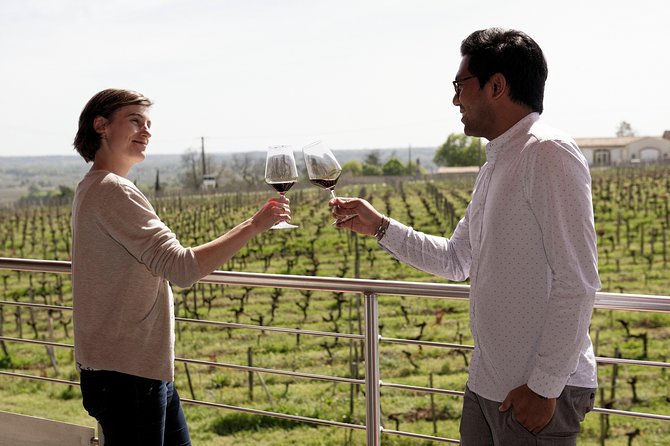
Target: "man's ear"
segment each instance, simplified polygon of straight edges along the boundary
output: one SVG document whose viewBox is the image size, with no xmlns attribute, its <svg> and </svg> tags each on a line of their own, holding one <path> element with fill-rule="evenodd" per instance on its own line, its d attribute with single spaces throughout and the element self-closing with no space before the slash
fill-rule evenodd
<svg viewBox="0 0 670 446">
<path fill-rule="evenodd" d="M 489 81 L 491 85 L 493 96 L 495 98 L 500 97 L 504 92 L 506 88 L 506 80 L 504 76 L 500 73 L 496 73 L 491 76 Z"/>
<path fill-rule="evenodd" d="M 107 119 L 102 116 L 96 116 L 93 122 L 93 126 L 94 130 L 104 138 L 105 134 L 106 125 L 108 121 Z"/>
</svg>

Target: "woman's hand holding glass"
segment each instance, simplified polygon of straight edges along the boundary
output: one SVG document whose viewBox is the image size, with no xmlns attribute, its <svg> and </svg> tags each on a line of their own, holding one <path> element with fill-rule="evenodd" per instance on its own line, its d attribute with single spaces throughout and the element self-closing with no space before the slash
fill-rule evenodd
<svg viewBox="0 0 670 446">
<path fill-rule="evenodd" d="M 268 199 L 264 205 L 252 218 L 252 222 L 256 225 L 260 232 L 270 229 L 274 225 L 278 223 L 288 223 L 291 219 L 291 213 L 289 205 L 289 201 L 285 196 L 281 195 L 281 196 Z"/>
</svg>

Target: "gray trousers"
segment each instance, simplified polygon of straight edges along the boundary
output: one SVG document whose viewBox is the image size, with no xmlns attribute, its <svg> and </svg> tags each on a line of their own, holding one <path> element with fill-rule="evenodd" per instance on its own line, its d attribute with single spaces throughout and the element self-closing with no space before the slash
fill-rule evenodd
<svg viewBox="0 0 670 446">
<path fill-rule="evenodd" d="M 556 410 L 549 424 L 538 434 L 531 433 L 515 420 L 512 408 L 505 412 L 499 412 L 498 408 L 501 403 L 485 399 L 470 391 L 466 386 L 460 429 L 461 439 L 461 446 L 575 446 L 577 437 L 580 431 L 580 424 L 586 413 L 593 409 L 596 389 L 570 386 L 566 386 L 556 402 Z"/>
</svg>

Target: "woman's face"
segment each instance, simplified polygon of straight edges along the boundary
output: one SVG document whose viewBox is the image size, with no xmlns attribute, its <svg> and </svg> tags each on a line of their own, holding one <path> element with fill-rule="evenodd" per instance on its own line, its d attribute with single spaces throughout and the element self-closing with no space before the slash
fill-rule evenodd
<svg viewBox="0 0 670 446">
<path fill-rule="evenodd" d="M 134 164 L 144 160 L 147 145 L 151 136 L 150 130 L 151 124 L 148 107 L 140 105 L 131 105 L 118 108 L 108 119 L 101 117 L 96 118 L 97 125 L 95 130 L 102 135 L 101 149 L 106 149 L 113 158 L 120 162 Z"/>
</svg>

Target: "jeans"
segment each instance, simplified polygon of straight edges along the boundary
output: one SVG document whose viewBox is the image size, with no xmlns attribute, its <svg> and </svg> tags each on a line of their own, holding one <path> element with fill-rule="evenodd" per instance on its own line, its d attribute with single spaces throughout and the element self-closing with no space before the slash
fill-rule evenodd
<svg viewBox="0 0 670 446">
<path fill-rule="evenodd" d="M 549 424 L 536 435 L 527 430 L 514 418 L 513 409 L 501 413 L 498 409 L 501 403 L 487 400 L 472 392 L 466 386 L 460 429 L 462 446 L 575 446 L 581 423 L 586 415 L 593 407 L 595 399 L 595 389 L 570 386 L 566 386 L 556 402 L 556 410 Z"/>
<path fill-rule="evenodd" d="M 188 429 L 177 391 L 172 382 L 151 379 L 110 371 L 97 371 L 81 370 L 81 390 L 83 398 L 83 405 L 90 415 L 98 420 L 104 434 L 104 446 L 191 446 Z"/>
</svg>

